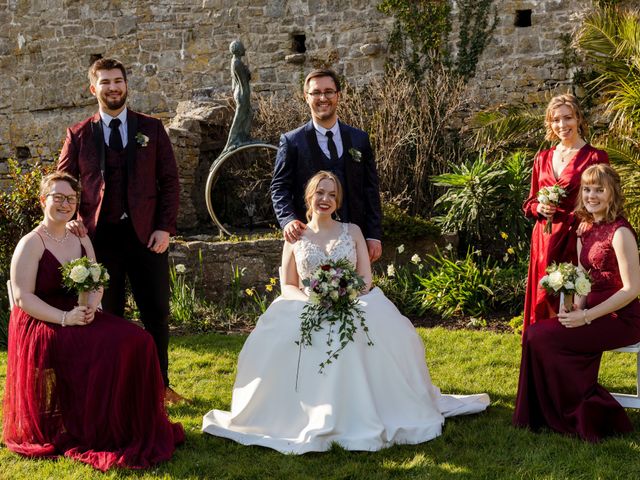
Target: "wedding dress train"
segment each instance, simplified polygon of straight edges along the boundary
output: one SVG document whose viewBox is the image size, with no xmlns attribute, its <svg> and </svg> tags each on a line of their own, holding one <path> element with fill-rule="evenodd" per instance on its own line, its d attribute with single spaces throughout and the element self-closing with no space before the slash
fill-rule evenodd
<svg viewBox="0 0 640 480">
<path fill-rule="evenodd" d="M 319 373 L 319 364 L 326 359 L 327 330 L 314 332 L 312 346 L 301 348 L 295 343 L 300 337 L 300 318 L 305 302 L 278 298 L 267 309 L 246 341 L 240 354 L 233 394 L 231 412 L 213 410 L 204 415 L 202 431 L 213 435 L 228 438 L 245 445 L 260 445 L 286 453 L 300 454 L 312 451 L 326 451 L 334 441 L 346 449 L 373 451 L 395 444 L 414 444 L 427 441 L 441 435 L 444 417 L 484 411 L 490 402 L 486 394 L 462 396 L 444 395 L 432 384 L 426 363 L 423 343 L 409 320 L 400 313 L 378 287 L 360 298 L 360 306 L 364 312 L 373 346 L 368 346 L 365 334 L 358 329 L 353 343 L 349 343 L 336 360 Z M 355 244 L 345 223 L 341 234 L 328 253 L 304 237 L 296 243 L 294 250 L 300 278 L 308 278 L 323 261 L 345 258 L 356 264 Z"/>
</svg>

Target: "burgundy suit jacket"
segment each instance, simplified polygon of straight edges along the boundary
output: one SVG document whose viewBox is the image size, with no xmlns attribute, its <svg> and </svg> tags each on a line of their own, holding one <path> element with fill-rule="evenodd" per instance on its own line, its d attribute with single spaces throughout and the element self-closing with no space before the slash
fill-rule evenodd
<svg viewBox="0 0 640 480">
<path fill-rule="evenodd" d="M 128 110 L 127 120 L 128 134 L 128 143 L 126 149 L 127 175 L 127 198 L 131 220 L 139 240 L 146 245 L 152 232 L 156 230 L 163 230 L 175 235 L 179 202 L 179 180 L 175 158 L 170 141 L 161 121 L 149 116 Z M 67 129 L 66 138 L 59 158 L 58 169 L 69 173 L 81 181 L 82 191 L 78 215 L 88 230 L 90 237 L 94 237 L 105 189 L 104 175 L 105 155 L 106 148 L 100 115 L 97 114 Z M 136 137 L 138 133 L 145 135 L 149 139 L 145 147 Z"/>
</svg>

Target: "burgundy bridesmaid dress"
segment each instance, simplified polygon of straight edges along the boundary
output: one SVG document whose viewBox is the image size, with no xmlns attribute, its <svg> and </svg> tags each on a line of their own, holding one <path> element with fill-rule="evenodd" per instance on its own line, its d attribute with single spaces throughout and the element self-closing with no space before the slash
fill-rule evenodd
<svg viewBox="0 0 640 480">
<path fill-rule="evenodd" d="M 609 163 L 607 153 L 586 143 L 568 163 L 557 179 L 553 171 L 552 160 L 555 147 L 539 153 L 534 160 L 530 194 L 523 206 L 525 215 L 536 220 L 532 234 L 530 256 L 523 322 L 523 331 L 538 320 L 549 318 L 557 313 L 559 305 L 558 297 L 548 296 L 545 290 L 539 286 L 540 279 L 545 275 L 547 266 L 554 262 L 577 263 L 576 248 L 575 219 L 573 213 L 580 188 L 580 178 L 585 169 L 594 164 L 601 163 Z M 538 215 L 537 210 L 538 203 L 537 194 L 541 188 L 555 185 L 558 184 L 565 189 L 567 195 L 561 201 L 553 218 L 551 234 L 543 233 L 546 218 Z"/>
<path fill-rule="evenodd" d="M 542 427 L 548 427 L 558 432 L 578 436 L 587 441 L 597 441 L 606 436 L 630 431 L 632 426 L 626 413 L 617 401 L 598 382 L 598 372 L 603 351 L 622 347 L 640 341 L 640 303 L 635 298 L 631 303 L 611 314 L 593 320 L 591 324 L 575 328 L 566 328 L 559 323 L 557 317 L 537 321 L 524 332 L 519 384 L 513 423 L 517 426 L 526 427 L 536 430 Z M 587 299 L 587 308 L 600 304 L 619 290 L 622 286 L 616 255 L 612 247 L 613 235 L 618 228 L 626 227 L 634 231 L 625 219 L 620 218 L 613 222 L 594 224 L 591 230 L 584 233 L 580 261 L 584 268 L 591 272 L 592 290 Z"/>
<path fill-rule="evenodd" d="M 172 457 L 176 445 L 184 441 L 184 431 L 181 425 L 169 422 L 163 403 L 164 387 L 153 340 L 147 332 L 127 320 L 98 311 L 94 321 L 86 326 L 62 326 L 37 320 L 15 305 L 10 316 L 6 387 L 4 403 L 3 436 L 7 449 L 31 457 L 51 457 L 62 455 L 87 463 L 104 472 L 111 467 L 145 468 Z M 35 293 L 48 304 L 66 310 L 71 310 L 78 299 L 62 287 L 60 263 L 50 251 L 45 249 L 38 268 Z"/>
</svg>

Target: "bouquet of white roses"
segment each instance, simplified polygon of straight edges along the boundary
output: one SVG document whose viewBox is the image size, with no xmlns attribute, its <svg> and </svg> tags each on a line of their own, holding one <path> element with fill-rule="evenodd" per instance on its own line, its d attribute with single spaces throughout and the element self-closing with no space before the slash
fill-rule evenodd
<svg viewBox="0 0 640 480">
<path fill-rule="evenodd" d="M 547 274 L 540 281 L 540 285 L 550 293 L 555 295 L 560 294 L 560 302 L 565 305 L 568 311 L 571 311 L 572 298 L 574 294 L 585 296 L 591 291 L 591 283 L 589 275 L 581 267 L 568 263 L 556 264 L 554 261 L 546 270 Z M 570 298 L 571 303 L 567 302 Z"/>
<path fill-rule="evenodd" d="M 304 306 L 301 318 L 301 339 L 295 343 L 301 347 L 312 345 L 312 332 L 321 330 L 323 322 L 328 323 L 327 342 L 329 349 L 327 353 L 327 359 L 320 364 L 320 372 L 335 359 L 348 343 L 354 341 L 357 321 L 367 337 L 368 345 L 374 345 L 368 334 L 368 328 L 362 311 L 358 305 L 358 295 L 365 287 L 364 279 L 357 273 L 353 265 L 347 259 L 341 259 L 337 261 L 330 261 L 318 267 L 311 277 L 303 280 L 303 284 L 309 289 L 309 302 Z M 337 324 L 340 345 L 333 347 L 333 332 Z"/>
<path fill-rule="evenodd" d="M 79 305 L 86 305 L 88 292 L 98 290 L 100 287 L 108 285 L 109 275 L 105 267 L 85 256 L 66 263 L 60 267 L 62 274 L 63 285 L 69 289 L 74 290 L 79 293 Z"/>
<path fill-rule="evenodd" d="M 561 199 L 566 196 L 566 190 L 557 184 L 552 186 L 543 188 L 538 192 L 537 197 L 540 204 L 547 205 L 552 205 L 556 206 L 560 203 Z M 545 225 L 544 229 L 544 233 L 551 233 L 552 229 L 552 217 L 547 219 Z"/>
</svg>

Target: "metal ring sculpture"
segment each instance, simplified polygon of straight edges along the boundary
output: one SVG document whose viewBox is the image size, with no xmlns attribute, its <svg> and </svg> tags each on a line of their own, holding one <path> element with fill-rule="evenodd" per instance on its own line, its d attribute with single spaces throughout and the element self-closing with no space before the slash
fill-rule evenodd
<svg viewBox="0 0 640 480">
<path fill-rule="evenodd" d="M 265 148 L 277 151 L 277 147 L 273 145 L 264 143 L 256 142 L 258 143 L 250 143 L 242 144 L 235 148 L 225 151 L 213 162 L 206 182 L 205 197 L 206 205 L 210 216 L 220 231 L 228 235 L 232 235 L 222 224 L 217 217 L 213 208 L 211 197 L 211 194 L 217 180 L 218 175 L 223 164 L 234 155 L 243 151 L 251 149 Z"/>
</svg>

